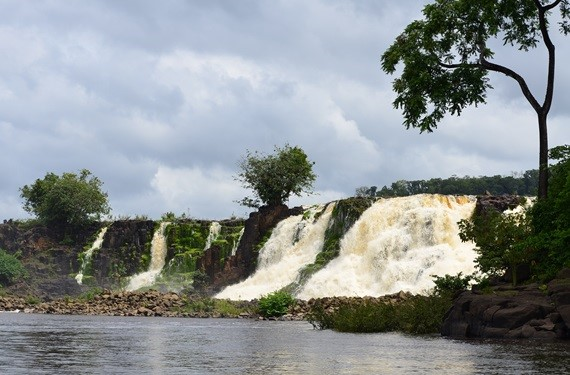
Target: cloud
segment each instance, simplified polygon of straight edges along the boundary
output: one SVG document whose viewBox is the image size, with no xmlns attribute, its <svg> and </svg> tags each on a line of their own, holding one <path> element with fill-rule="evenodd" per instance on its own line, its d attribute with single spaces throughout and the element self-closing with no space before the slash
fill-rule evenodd
<svg viewBox="0 0 570 375">
<path fill-rule="evenodd" d="M 244 210 L 232 201 L 243 198 L 244 192 L 240 185 L 235 183 L 231 172 L 218 167 L 210 169 L 190 168 L 173 168 L 161 165 L 156 172 L 151 182 L 151 186 L 157 193 L 157 197 L 167 213 L 169 211 L 178 214 L 184 213 L 191 217 L 213 219 L 227 219 L 228 207 L 234 210 L 232 215 L 241 216 Z"/>
<path fill-rule="evenodd" d="M 469 175 L 503 174 L 537 167 L 537 138 L 535 117 L 515 84 L 498 76 L 491 77 L 495 90 L 489 94 L 489 105 L 469 109 L 460 117 L 447 117 L 432 135 L 404 129 L 400 111 L 393 109 L 392 79 L 380 69 L 380 55 L 409 22 L 419 17 L 424 2 L 363 1 L 255 1 L 159 2 L 147 0 L 76 2 L 59 0 L 37 3 L 1 1 L 0 12 L 10 15 L 0 27 L 0 48 L 7 57 L 0 62 L 0 165 L 4 173 L 0 185 L 0 213 L 5 218 L 25 216 L 20 206 L 18 189 L 49 172 L 60 173 L 88 169 L 103 181 L 115 216 L 147 215 L 156 219 L 167 211 L 217 219 L 249 213 L 232 202 L 248 194 L 234 179 L 239 159 L 248 150 L 269 153 L 286 143 L 302 147 L 315 165 L 317 195 L 291 199 L 290 205 L 324 202 L 353 194 L 358 186 L 391 184 L 394 180 Z M 550 119 L 551 144 L 570 143 L 564 94 L 568 89 L 568 74 L 559 67 L 555 103 Z M 540 91 L 542 63 L 539 58 L 522 60 L 517 52 L 498 55 L 502 62 L 518 59 Z M 561 62 L 570 51 L 559 47 Z"/>
</svg>

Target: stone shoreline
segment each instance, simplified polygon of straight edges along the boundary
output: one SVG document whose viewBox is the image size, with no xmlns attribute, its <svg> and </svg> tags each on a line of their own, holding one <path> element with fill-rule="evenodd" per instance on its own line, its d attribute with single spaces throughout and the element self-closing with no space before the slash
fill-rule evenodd
<svg viewBox="0 0 570 375">
<path fill-rule="evenodd" d="M 213 299 L 191 296 L 180 295 L 172 292 L 164 293 L 153 290 L 141 292 L 104 291 L 88 299 L 66 298 L 41 302 L 32 297 L 0 296 L 0 312 L 14 312 L 44 314 L 73 315 L 141 316 L 154 317 L 216 318 L 263 319 L 257 311 L 257 301 L 231 301 L 223 300 L 240 312 L 236 314 L 220 311 L 213 306 Z M 347 303 L 361 303 L 367 301 L 393 303 L 397 303 L 409 298 L 410 294 L 401 292 L 394 294 L 376 298 L 370 297 L 336 297 L 313 299 L 307 301 L 297 300 L 295 304 L 290 307 L 288 313 L 281 317 L 274 319 L 295 321 L 306 320 L 306 315 L 317 302 L 323 309 L 330 310 Z M 210 306 L 204 306 L 205 301 L 210 301 Z"/>
</svg>

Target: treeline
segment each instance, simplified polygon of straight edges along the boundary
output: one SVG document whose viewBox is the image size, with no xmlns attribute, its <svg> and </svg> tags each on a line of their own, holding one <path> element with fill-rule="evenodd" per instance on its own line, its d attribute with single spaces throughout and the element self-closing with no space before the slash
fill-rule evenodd
<svg viewBox="0 0 570 375">
<path fill-rule="evenodd" d="M 364 186 L 356 188 L 356 196 L 377 197 L 389 197 L 406 196 L 425 193 L 434 194 L 459 195 L 478 195 L 489 194 L 494 195 L 513 194 L 527 196 L 536 196 L 538 188 L 538 170 L 529 170 L 523 173 L 514 173 L 509 176 L 496 175 L 490 177 L 486 176 L 474 177 L 468 176 L 462 177 L 454 176 L 444 179 L 438 178 L 434 178 L 427 180 L 416 180 L 412 181 L 402 180 L 396 181 L 389 186 L 383 186 L 380 190 L 375 186 Z"/>
</svg>

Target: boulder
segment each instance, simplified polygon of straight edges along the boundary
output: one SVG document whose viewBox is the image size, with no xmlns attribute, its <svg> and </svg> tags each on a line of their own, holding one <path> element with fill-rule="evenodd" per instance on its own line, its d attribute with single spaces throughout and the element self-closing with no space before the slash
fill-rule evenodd
<svg viewBox="0 0 570 375">
<path fill-rule="evenodd" d="M 468 291 L 461 293 L 455 300 L 452 307 L 446 315 L 442 328 L 442 335 L 457 338 L 519 338 L 549 340 L 570 338 L 569 332 L 570 322 L 570 284 L 567 279 L 556 279 L 550 282 L 547 291 L 535 284 L 515 287 L 506 284 L 493 287 L 484 293 Z"/>
</svg>

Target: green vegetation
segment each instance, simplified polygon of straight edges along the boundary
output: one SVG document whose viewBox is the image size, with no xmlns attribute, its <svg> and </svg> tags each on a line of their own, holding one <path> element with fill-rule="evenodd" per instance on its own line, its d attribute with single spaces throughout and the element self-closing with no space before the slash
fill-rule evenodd
<svg viewBox="0 0 570 375">
<path fill-rule="evenodd" d="M 427 296 L 421 295 L 407 296 L 396 301 L 388 299 L 356 298 L 346 299 L 341 305 L 336 308 L 325 307 L 323 301 L 317 300 L 307 315 L 307 319 L 316 329 L 331 329 L 342 332 L 356 332 L 360 333 L 387 332 L 395 331 L 413 334 L 426 334 L 439 332 L 446 313 L 451 308 L 453 300 L 458 293 L 467 289 L 474 277 L 470 275 L 465 276 L 460 273 L 456 275 L 433 276 L 436 287 Z"/>
<path fill-rule="evenodd" d="M 414 334 L 426 334 L 439 332 L 445 314 L 451 306 L 453 300 L 448 294 L 440 295 L 434 293 L 428 296 L 414 295 L 400 302 L 392 303 L 372 299 L 368 300 L 348 301 L 334 310 L 326 310 L 320 303 L 314 304 L 307 318 L 316 329 L 331 329 L 342 332 L 353 332 L 364 333 L 397 331 Z"/>
<path fill-rule="evenodd" d="M 179 310 L 179 312 L 195 315 L 227 317 L 236 317 L 242 314 L 251 315 L 254 308 L 250 303 L 241 301 L 235 301 L 216 299 L 208 297 L 196 298 L 192 298 L 184 297 L 183 299 L 185 303 Z"/>
<path fill-rule="evenodd" d="M 474 241 L 477 246 L 475 250 L 478 254 L 476 261 L 477 267 L 481 272 L 490 276 L 499 276 L 509 269 L 513 271 L 513 285 L 517 284 L 516 270 L 521 264 L 528 263 L 531 258 L 530 250 L 525 242 L 531 231 L 527 216 L 525 212 L 502 213 L 494 210 L 477 215 L 475 213 L 470 220 L 463 220 L 459 222 L 461 241 Z"/>
<path fill-rule="evenodd" d="M 478 255 L 477 266 L 481 271 L 490 275 L 503 275 L 508 269 L 512 274 L 513 283 L 518 283 L 517 269 L 522 265 L 530 268 L 530 275 L 533 280 L 544 282 L 550 280 L 563 268 L 570 266 L 570 215 L 568 209 L 570 205 L 570 145 L 553 148 L 550 153 L 552 159 L 558 162 L 551 167 L 550 192 L 548 197 L 539 199 L 531 208 L 523 212 L 507 214 L 492 210 L 473 215 L 470 220 L 460 222 L 460 236 L 464 241 L 471 240 L 476 243 Z"/>
<path fill-rule="evenodd" d="M 196 269 L 196 262 L 203 254 L 209 232 L 209 223 L 198 221 L 183 221 L 171 223 L 166 229 L 167 243 L 169 249 L 172 249 L 173 253 L 171 259 L 163 272 L 164 274 L 185 273 L 193 273 Z"/>
<path fill-rule="evenodd" d="M 272 317 L 278 317 L 282 316 L 287 313 L 288 309 L 295 301 L 291 294 L 285 291 L 277 291 L 261 297 L 258 302 L 258 308 L 260 315 L 267 318 Z"/>
<path fill-rule="evenodd" d="M 11 254 L 9 254 L 4 250 L 0 248 L 0 286 L 8 286 L 13 284 L 20 280 L 24 279 L 28 276 L 28 272 L 17 257 Z"/>
<path fill-rule="evenodd" d="M 435 295 L 444 296 L 444 295 L 453 296 L 460 292 L 468 289 L 470 283 L 477 279 L 472 275 L 464 275 L 460 272 L 454 276 L 447 274 L 443 277 L 435 275 L 431 275 L 434 280 L 435 287 L 433 291 Z"/>
<path fill-rule="evenodd" d="M 538 200 L 531 209 L 531 226 L 532 234 L 527 241 L 527 246 L 534 250 L 534 255 L 531 261 L 533 272 L 542 280 L 551 280 L 563 267 L 570 267 L 570 149 L 569 145 L 554 147 L 550 152 L 550 158 L 558 162 L 551 166 L 550 190 L 547 198 Z"/>
<path fill-rule="evenodd" d="M 273 206 L 282 204 L 288 200 L 291 195 L 299 196 L 304 193 L 312 193 L 312 185 L 316 178 L 312 170 L 314 163 L 309 161 L 307 156 L 301 148 L 286 145 L 282 148 L 275 147 L 273 155 L 263 155 L 257 152 L 253 153 L 249 151 L 239 164 L 241 171 L 236 178 L 245 188 L 253 190 L 254 198 L 246 197 L 237 203 L 249 207 L 258 207 L 265 205 Z"/>
<path fill-rule="evenodd" d="M 434 178 L 427 180 L 400 180 L 392 183 L 390 187 L 384 185 L 379 191 L 375 185 L 370 187 L 363 186 L 356 189 L 356 196 L 365 197 L 386 197 L 407 196 L 419 194 L 474 195 L 482 195 L 488 193 L 494 195 L 512 194 L 524 196 L 536 196 L 538 185 L 538 170 L 529 170 L 523 173 L 514 173 L 510 176 L 505 176 L 497 175 L 489 177 L 485 176 L 475 177 L 466 176 L 462 177 L 453 176 L 445 179 L 438 178 Z"/>
<path fill-rule="evenodd" d="M 159 286 L 162 282 L 170 287 L 177 285 L 184 286 L 192 285 L 197 286 L 204 285 L 205 276 L 198 267 L 198 261 L 203 255 L 208 243 L 211 247 L 216 247 L 220 265 L 222 269 L 226 261 L 231 255 L 233 249 L 238 243 L 244 223 L 238 220 L 228 224 L 224 222 L 219 224 L 219 231 L 217 235 L 210 238 L 212 223 L 208 221 L 192 220 L 183 219 L 173 222 L 166 228 L 167 244 L 168 248 L 167 263 L 156 283 Z"/>
<path fill-rule="evenodd" d="M 100 220 L 102 215 L 108 214 L 110 210 L 106 193 L 101 191 L 102 183 L 97 177 L 92 176 L 90 171 L 83 169 L 79 175 L 72 173 L 63 173 L 61 177 L 53 173 L 47 173 L 43 179 L 38 179 L 30 186 L 26 185 L 20 189 L 21 196 L 24 200 L 24 209 L 35 216 L 48 226 L 63 227 L 75 227 L 84 225 L 95 220 Z"/>
<path fill-rule="evenodd" d="M 393 105 L 403 111 L 405 127 L 419 128 L 421 132 L 432 132 L 446 114 L 459 115 L 466 107 L 485 103 L 487 90 L 492 89 L 488 76 L 489 72 L 501 73 L 514 80 L 537 115 L 539 135 L 539 198 L 546 198 L 548 189 L 548 154 L 547 117 L 552 105 L 555 69 L 555 47 L 550 36 L 551 26 L 556 23 L 551 18 L 559 20 L 557 27 L 565 35 L 569 32 L 570 2 L 566 0 L 547 1 L 515 0 L 436 0 L 431 4 L 426 5 L 423 10 L 423 19 L 411 22 L 382 55 L 382 69 L 388 74 L 401 73 L 393 82 L 393 88 L 397 95 Z M 493 42 L 501 39 L 504 46 L 509 45 L 523 51 L 533 49 L 543 42 L 546 48 L 547 56 L 545 69 L 547 73 L 545 90 L 539 94 L 544 98 L 542 103 L 535 97 L 523 76 L 508 67 L 492 62 L 494 53 L 491 47 L 498 44 Z M 557 7 L 560 13 L 556 16 L 552 13 Z"/>
</svg>

